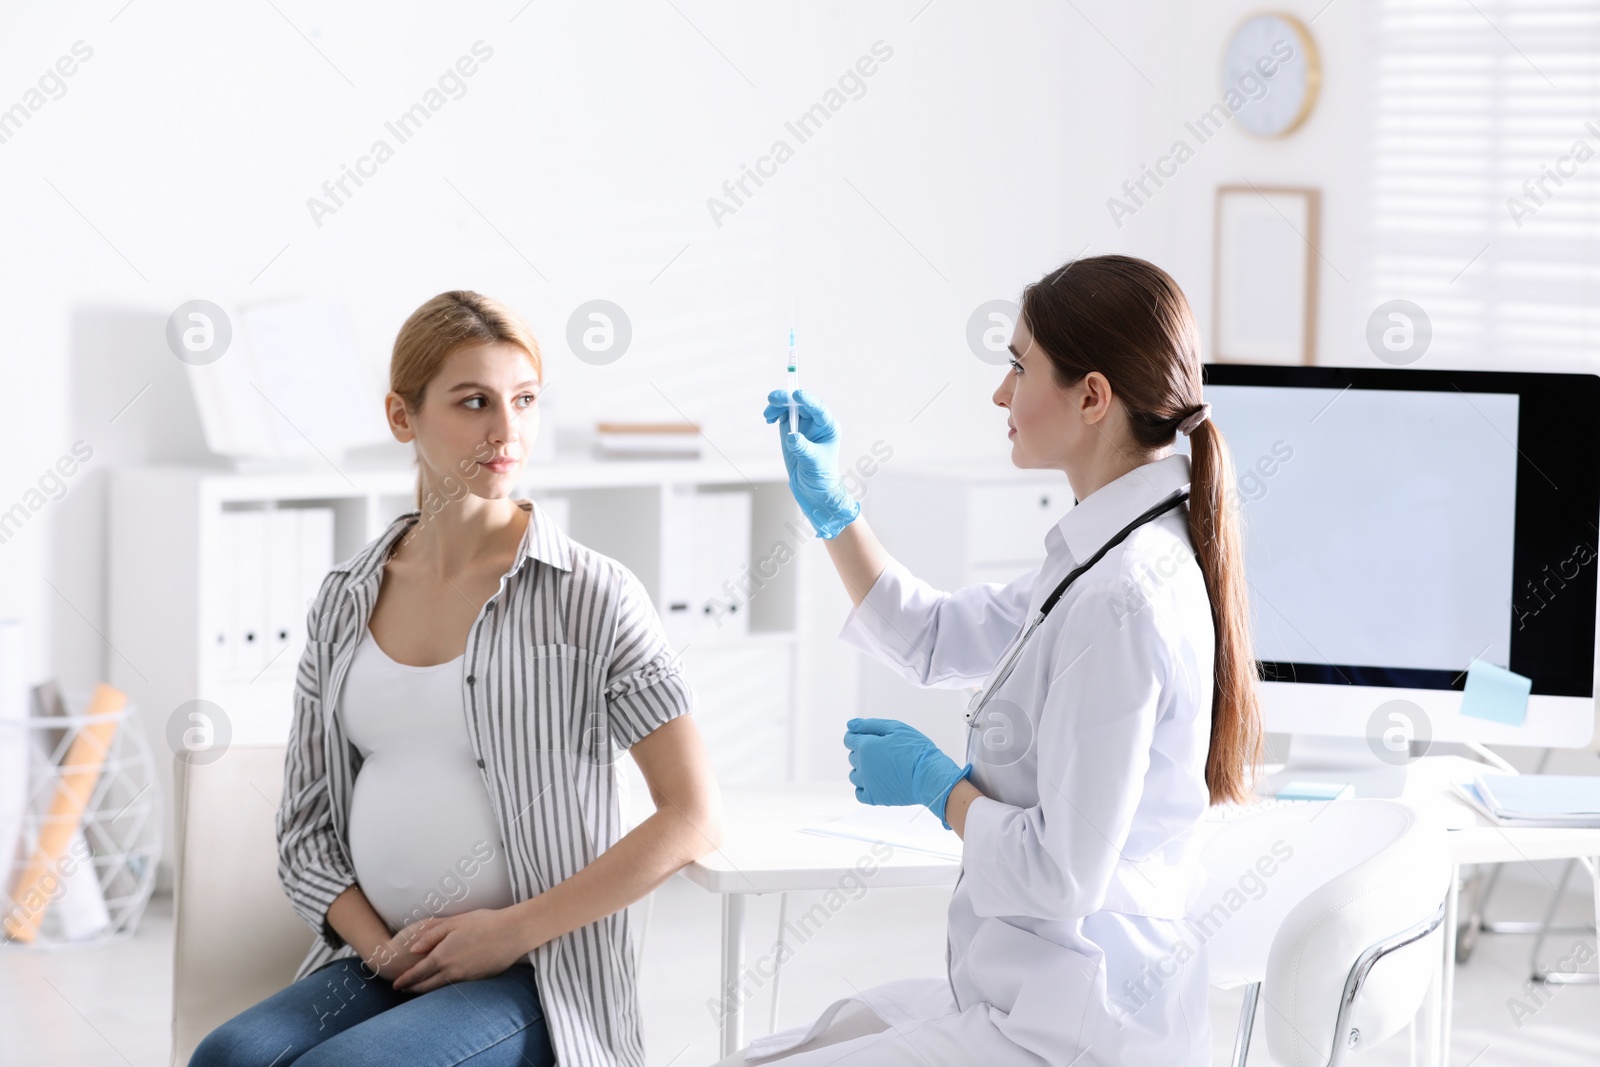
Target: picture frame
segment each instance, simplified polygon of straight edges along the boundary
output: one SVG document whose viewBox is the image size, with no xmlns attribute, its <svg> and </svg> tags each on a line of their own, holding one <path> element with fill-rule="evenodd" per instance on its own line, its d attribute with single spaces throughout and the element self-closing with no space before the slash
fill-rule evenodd
<svg viewBox="0 0 1600 1067">
<path fill-rule="evenodd" d="M 1215 194 L 1213 276 L 1213 338 L 1211 358 L 1215 361 L 1267 364 L 1315 364 L 1316 348 L 1320 227 L 1320 191 L 1314 187 L 1247 185 L 1219 185 Z"/>
</svg>

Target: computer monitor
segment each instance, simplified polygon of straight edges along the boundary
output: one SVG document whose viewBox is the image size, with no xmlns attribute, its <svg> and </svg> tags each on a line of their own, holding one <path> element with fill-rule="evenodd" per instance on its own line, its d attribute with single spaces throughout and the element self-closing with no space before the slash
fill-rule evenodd
<svg viewBox="0 0 1600 1067">
<path fill-rule="evenodd" d="M 1410 740 L 1572 747 L 1589 743 L 1595 722 L 1597 572 L 1600 568 L 1600 376 L 1582 374 L 1210 364 L 1205 369 L 1204 395 L 1232 453 L 1237 481 L 1233 506 L 1240 517 L 1266 728 L 1295 735 L 1290 751 L 1313 749 L 1299 738 L 1334 737 L 1358 741 L 1346 750 L 1392 765 L 1405 764 Z M 1467 667 L 1474 658 L 1532 679 L 1524 720 L 1516 724 L 1461 714 Z"/>
</svg>

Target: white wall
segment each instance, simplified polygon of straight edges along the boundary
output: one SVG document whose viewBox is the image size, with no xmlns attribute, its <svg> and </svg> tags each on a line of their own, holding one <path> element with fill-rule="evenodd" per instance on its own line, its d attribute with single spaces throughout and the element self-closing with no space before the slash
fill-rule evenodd
<svg viewBox="0 0 1600 1067">
<path fill-rule="evenodd" d="M 1000 372 L 966 350 L 964 324 L 978 302 L 1006 295 L 1079 250 L 1121 247 L 1098 202 L 1144 152 L 1139 130 L 1169 111 L 1170 82 L 1138 73 L 1170 68 L 1174 18 L 1141 18 L 1176 5 L 919 3 L 521 5 L 315 5 L 103 4 L 92 10 L 13 8 L 0 15 L 0 63 L 15 74 L 0 91 L 5 108 L 80 40 L 93 54 L 0 148 L 0 189 L 8 205 L 5 390 L 0 403 L 0 508 L 18 500 L 79 437 L 95 448 L 94 460 L 0 549 L 0 605 L 34 623 L 33 671 L 85 686 L 105 673 L 103 496 L 107 470 L 121 463 L 205 458 L 180 366 L 164 349 L 162 324 L 178 303 L 200 297 L 227 307 L 296 294 L 334 294 L 351 307 L 373 393 L 349 398 L 351 418 L 376 419 L 388 344 L 409 310 L 443 288 L 472 287 L 505 298 L 525 314 L 544 344 L 564 423 L 606 417 L 697 418 L 718 450 L 735 457 L 775 445 L 758 415 L 767 389 L 782 384 L 782 343 L 792 307 L 804 351 L 804 380 L 839 412 L 848 456 L 884 439 L 903 457 L 1004 454 L 1003 418 L 988 400 Z M 881 39 L 894 53 L 777 174 L 719 227 L 705 204 L 776 138 Z M 634 348 L 618 363 L 594 368 L 573 358 L 563 338 L 571 309 L 593 296 L 616 300 L 634 320 Z M 406 144 L 384 130 L 480 39 L 494 53 Z M 318 226 L 306 203 L 384 136 L 396 152 Z M 802 742 L 802 773 L 830 773 L 846 708 L 819 693 L 815 737 Z M 844 595 L 826 580 L 815 590 L 829 639 L 844 616 Z M 854 667 L 850 654 L 824 647 L 815 666 L 833 684 Z"/>
<path fill-rule="evenodd" d="M 1173 273 L 1188 294 L 1201 320 L 1208 351 L 1212 340 L 1212 275 L 1214 194 L 1217 185 L 1249 183 L 1316 187 L 1322 192 L 1321 238 L 1317 243 L 1319 268 L 1317 363 L 1382 367 L 1365 346 L 1362 331 L 1369 308 L 1364 286 L 1368 151 L 1371 8 L 1367 0 L 1299 0 L 1273 5 L 1308 22 L 1323 63 L 1319 98 L 1307 122 L 1288 138 L 1264 140 L 1251 137 L 1233 124 L 1202 144 L 1183 127 L 1223 98 L 1219 72 L 1224 41 L 1239 22 L 1262 8 L 1245 0 L 1213 0 L 1174 8 L 1172 67 L 1159 73 L 1171 90 L 1170 111 L 1138 133 L 1137 163 L 1152 164 L 1181 138 L 1194 149 L 1194 156 L 1133 216 L 1123 220 L 1124 239 Z M 1122 178 L 1138 178 L 1137 166 Z"/>
<path fill-rule="evenodd" d="M 1369 2 L 1287 2 L 1311 24 L 1324 61 L 1320 102 L 1305 128 L 1285 141 L 1257 141 L 1230 127 L 1202 146 L 1148 204 L 1119 226 L 1106 205 L 1218 98 L 1221 43 L 1252 3 L 974 2 L 748 5 L 705 3 L 397 5 L 118 5 L 87 9 L 12 7 L 0 14 L 1 109 L 81 39 L 94 53 L 0 148 L 0 187 L 9 211 L 1 303 L 9 329 L 0 395 L 0 511 L 23 499 L 47 467 L 82 438 L 95 457 L 0 548 L 0 612 L 32 622 L 32 671 L 83 688 L 106 674 L 104 490 L 116 464 L 206 459 L 186 382 L 161 333 L 177 304 L 200 297 L 227 307 L 298 294 L 333 294 L 351 308 L 372 393 L 348 398 L 352 418 L 376 422 L 388 347 L 406 313 L 442 288 L 471 287 L 505 298 L 525 314 L 543 342 L 564 425 L 605 417 L 694 418 L 733 460 L 775 446 L 759 415 L 766 389 L 782 384 L 782 345 L 791 309 L 802 341 L 804 381 L 838 412 L 848 459 L 884 440 L 903 463 L 956 456 L 1005 462 L 1004 417 L 988 399 L 1001 374 L 966 348 L 969 313 L 1080 253 L 1127 251 L 1166 265 L 1186 288 L 1210 337 L 1212 198 L 1220 182 L 1307 184 L 1323 189 L 1319 361 L 1373 365 L 1363 343 Z M 801 776 L 837 774 L 841 726 L 854 707 L 856 655 L 834 640 L 849 604 L 815 544 L 812 688 L 800 725 Z M 634 320 L 634 347 L 616 364 L 590 367 L 568 351 L 564 329 L 573 307 L 596 296 L 616 300 Z M 494 53 L 406 144 L 384 129 L 480 40 Z M 880 41 L 894 53 L 804 145 L 785 128 Z M 306 203 L 384 137 L 395 155 L 318 226 Z M 782 137 L 795 155 L 718 226 L 706 205 Z"/>
</svg>

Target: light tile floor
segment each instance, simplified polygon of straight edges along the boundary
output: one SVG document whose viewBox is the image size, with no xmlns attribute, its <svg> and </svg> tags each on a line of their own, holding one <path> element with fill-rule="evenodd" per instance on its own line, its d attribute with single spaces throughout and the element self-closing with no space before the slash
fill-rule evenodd
<svg viewBox="0 0 1600 1067">
<path fill-rule="evenodd" d="M 133 939 L 108 947 L 47 953 L 0 948 L 0 1064 L 84 1067 L 165 1067 L 168 1061 L 171 970 L 171 900 L 157 897 Z M 876 890 L 840 909 L 789 961 L 782 974 L 778 1026 L 805 1022 L 838 996 L 898 977 L 944 973 L 942 929 L 947 890 Z M 1523 996 L 1529 941 L 1526 937 L 1489 936 L 1458 972 L 1453 1067 L 1507 1067 L 1526 1064 L 1588 1066 L 1600 1062 L 1600 988 L 1555 988 L 1536 1012 L 1518 1022 L 1507 1002 Z M 717 1033 L 710 1001 L 715 994 L 720 914 L 716 899 L 680 879 L 659 891 L 650 921 L 641 980 L 650 1067 L 701 1067 L 717 1059 Z M 1493 909 L 1499 916 L 1532 916 L 1547 899 L 1542 885 L 1505 879 Z M 749 962 L 770 951 L 777 928 L 777 897 L 751 901 Z M 1212 997 L 1215 1062 L 1227 1062 L 1239 996 L 1220 992 Z M 747 1035 L 766 1033 L 771 1005 L 771 984 L 754 992 L 747 1008 Z M 1408 1063 L 1406 1036 L 1402 1035 L 1360 1058 L 1369 1067 Z M 1567 917 L 1580 920 L 1593 914 L 1587 893 L 1569 899 Z M 1567 934 L 1550 941 L 1553 956 L 1570 950 L 1575 938 Z M 790 901 L 791 915 L 814 901 L 797 893 Z M 1259 1029 L 1254 1063 L 1267 1063 Z"/>
</svg>

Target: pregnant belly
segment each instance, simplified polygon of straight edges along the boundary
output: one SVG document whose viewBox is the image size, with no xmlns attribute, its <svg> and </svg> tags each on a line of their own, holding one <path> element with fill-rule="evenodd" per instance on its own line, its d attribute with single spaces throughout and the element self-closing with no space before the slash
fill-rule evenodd
<svg viewBox="0 0 1600 1067">
<path fill-rule="evenodd" d="M 475 767 L 441 768 L 437 757 L 408 758 L 387 753 L 373 755 L 362 765 L 354 785 L 349 822 L 349 837 L 355 873 L 365 896 L 392 931 L 429 916 L 445 916 L 482 908 L 503 908 L 515 903 L 502 841 L 482 778 Z"/>
</svg>

